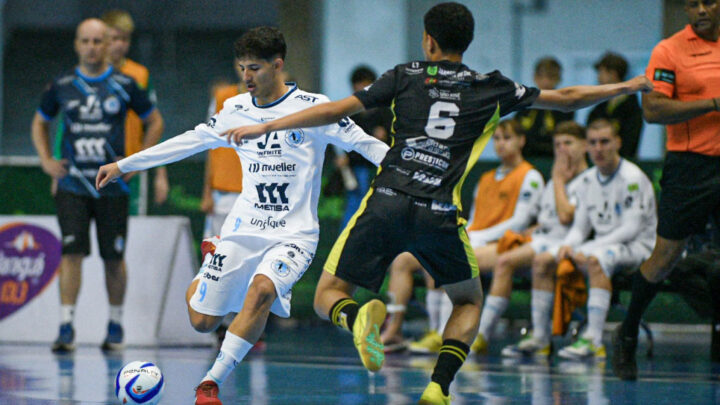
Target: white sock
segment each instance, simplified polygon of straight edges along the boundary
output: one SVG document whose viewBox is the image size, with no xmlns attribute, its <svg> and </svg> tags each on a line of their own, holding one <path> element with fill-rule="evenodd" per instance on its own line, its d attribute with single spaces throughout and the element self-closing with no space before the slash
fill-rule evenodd
<svg viewBox="0 0 720 405">
<path fill-rule="evenodd" d="M 484 305 L 480 320 L 479 333 L 482 334 L 486 341 L 488 341 L 493 333 L 497 322 L 505 311 L 509 303 L 509 299 L 505 297 L 490 295 L 488 295 Z"/>
<path fill-rule="evenodd" d="M 70 323 L 72 324 L 74 322 L 75 306 L 76 305 L 61 305 L 61 323 Z"/>
<path fill-rule="evenodd" d="M 219 353 L 213 365 L 202 381 L 213 381 L 219 385 L 221 385 L 227 377 L 252 348 L 253 344 L 236 335 L 228 331 L 225 336 Z"/>
<path fill-rule="evenodd" d="M 426 296 L 426 308 L 428 313 L 429 321 L 429 329 L 435 331 L 439 330 L 440 314 L 441 302 L 444 291 L 437 289 L 428 289 Z"/>
<path fill-rule="evenodd" d="M 596 347 L 602 344 L 602 340 L 603 330 L 607 314 L 610 304 L 611 292 L 605 289 L 599 288 L 591 288 L 589 292 L 588 303 L 588 322 L 586 330 L 583 334 L 583 338 L 590 340 Z"/>
<path fill-rule="evenodd" d="M 440 303 L 440 311 L 438 329 L 438 334 L 442 335 L 445 327 L 451 315 L 453 308 L 452 302 L 447 294 L 443 290 L 442 295 Z"/>
<path fill-rule="evenodd" d="M 122 305 L 117 306 L 113 305 L 110 305 L 109 316 L 109 321 L 119 324 L 122 324 L 122 312 L 123 310 Z"/>
<path fill-rule="evenodd" d="M 542 341 L 550 341 L 551 329 L 550 316 L 553 305 L 554 292 L 536 289 L 532 289 L 531 296 L 531 313 L 533 328 L 533 336 Z"/>
</svg>

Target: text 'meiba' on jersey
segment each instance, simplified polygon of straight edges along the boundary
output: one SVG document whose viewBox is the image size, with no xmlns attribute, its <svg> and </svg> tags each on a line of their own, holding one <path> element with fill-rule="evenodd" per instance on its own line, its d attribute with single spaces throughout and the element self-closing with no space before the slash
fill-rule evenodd
<svg viewBox="0 0 720 405">
<path fill-rule="evenodd" d="M 415 61 L 397 66 L 384 74 L 368 88 L 354 93 L 366 109 L 375 107 L 390 106 L 395 116 L 392 127 L 394 139 L 393 146 L 381 164 L 382 170 L 376 178 L 374 185 L 389 187 L 417 197 L 426 198 L 454 204 L 460 207 L 460 190 L 463 180 L 474 164 L 494 131 L 500 117 L 532 104 L 539 94 L 538 89 L 521 85 L 505 77 L 497 71 L 486 74 L 476 73 L 463 64 L 448 61 L 430 62 Z"/>
<path fill-rule="evenodd" d="M 100 166 L 114 161 L 125 153 L 125 120 L 128 109 L 134 110 L 141 118 L 145 118 L 152 112 L 154 105 L 149 99 L 147 93 L 139 88 L 133 79 L 109 67 L 102 75 L 95 77 L 85 76 L 76 68 L 61 75 L 52 81 L 43 93 L 38 111 L 48 122 L 57 115 L 61 115 L 60 127 L 55 142 L 55 157 L 65 159 L 74 166 L 93 184 L 97 171 Z M 69 175 L 59 181 L 58 188 L 76 194 L 89 195 L 87 188 L 75 177 Z M 117 182 L 110 184 L 100 191 L 102 195 L 112 196 L 125 194 L 129 191 L 124 183 Z"/>
</svg>

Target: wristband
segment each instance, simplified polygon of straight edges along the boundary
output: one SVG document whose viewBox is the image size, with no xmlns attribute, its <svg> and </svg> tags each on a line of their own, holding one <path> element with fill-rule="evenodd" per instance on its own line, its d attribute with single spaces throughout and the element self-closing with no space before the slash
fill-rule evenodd
<svg viewBox="0 0 720 405">
<path fill-rule="evenodd" d="M 714 98 L 712 99 L 714 106 L 714 111 L 720 111 L 718 108 L 718 103 L 716 98 Z"/>
</svg>

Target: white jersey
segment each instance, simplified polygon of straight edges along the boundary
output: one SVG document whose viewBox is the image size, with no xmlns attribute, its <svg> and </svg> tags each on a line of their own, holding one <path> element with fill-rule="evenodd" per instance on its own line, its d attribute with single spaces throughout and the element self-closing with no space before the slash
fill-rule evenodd
<svg viewBox="0 0 720 405">
<path fill-rule="evenodd" d="M 355 150 L 376 165 L 380 164 L 389 148 L 382 142 L 366 134 L 348 118 L 343 118 L 339 123 L 320 127 L 286 130 L 268 133 L 255 139 L 243 139 L 240 145 L 228 145 L 227 138 L 219 135 L 225 131 L 237 127 L 270 121 L 328 101 L 326 96 L 302 91 L 293 84 L 288 84 L 289 90 L 283 97 L 267 105 L 259 106 L 248 92 L 226 99 L 221 111 L 210 118 L 209 122 L 118 162 L 120 170 L 124 172 L 142 170 L 176 161 L 204 150 L 231 146 L 236 150 L 242 163 L 243 189 L 226 220 L 221 233 L 222 238 L 238 235 L 253 235 L 264 234 L 271 238 L 317 240 L 319 232 L 317 209 L 321 188 L 321 175 L 326 146 L 330 143 L 337 145 L 346 150 Z"/>
<path fill-rule="evenodd" d="M 565 225 L 560 222 L 557 212 L 557 208 L 554 189 L 554 181 L 551 179 L 546 185 L 540 198 L 540 210 L 537 221 L 538 227 L 533 231 L 532 238 L 546 238 L 560 242 L 567 234 L 572 224 Z M 578 175 L 569 181 L 565 186 L 566 195 L 571 205 L 576 206 L 578 198 L 577 193 L 578 189 L 582 182 L 581 179 L 582 175 Z"/>
<path fill-rule="evenodd" d="M 586 170 L 581 176 L 581 184 L 577 192 L 578 198 L 573 224 L 563 244 L 587 250 L 617 244 L 638 243 L 651 250 L 655 243 L 655 233 L 657 221 L 655 195 L 651 182 L 643 172 L 632 162 L 621 159 L 617 171 L 608 177 L 603 179 L 596 167 Z M 583 244 L 592 230 L 595 238 Z"/>
</svg>

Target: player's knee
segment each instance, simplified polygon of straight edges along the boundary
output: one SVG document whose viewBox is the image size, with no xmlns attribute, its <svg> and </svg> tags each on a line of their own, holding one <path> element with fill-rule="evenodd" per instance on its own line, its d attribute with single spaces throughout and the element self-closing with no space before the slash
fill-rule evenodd
<svg viewBox="0 0 720 405">
<path fill-rule="evenodd" d="M 551 276 L 554 270 L 552 264 L 554 262 L 554 258 L 548 254 L 541 254 L 534 256 L 532 264 L 532 271 L 535 276 L 543 278 Z"/>
<path fill-rule="evenodd" d="M 482 307 L 483 301 L 483 294 L 482 290 L 476 290 L 463 295 L 455 297 L 452 301 L 454 306 L 470 306 L 478 308 L 478 311 Z"/>
<path fill-rule="evenodd" d="M 391 271 L 396 272 L 412 273 L 420 269 L 421 267 L 418 261 L 410 253 L 404 252 L 399 255 L 393 262 L 391 267 Z"/>
<path fill-rule="evenodd" d="M 263 275 L 257 275 L 254 279 L 248 290 L 245 302 L 245 305 L 248 305 L 252 308 L 258 308 L 271 305 L 276 296 L 275 284 L 267 277 Z"/>
<path fill-rule="evenodd" d="M 217 327 L 221 321 L 222 317 L 217 317 L 201 314 L 196 312 L 191 308 L 189 308 L 189 314 L 190 322 L 193 328 L 197 331 L 201 333 L 208 333 L 214 331 Z"/>
<path fill-rule="evenodd" d="M 605 276 L 605 274 L 601 264 L 597 258 L 592 256 L 587 259 L 587 270 L 589 278 L 597 278 Z"/>
<path fill-rule="evenodd" d="M 499 256 L 496 266 L 494 270 L 494 277 L 499 277 L 503 278 L 512 276 L 514 272 L 514 268 L 510 259 L 505 256 Z"/>
</svg>

